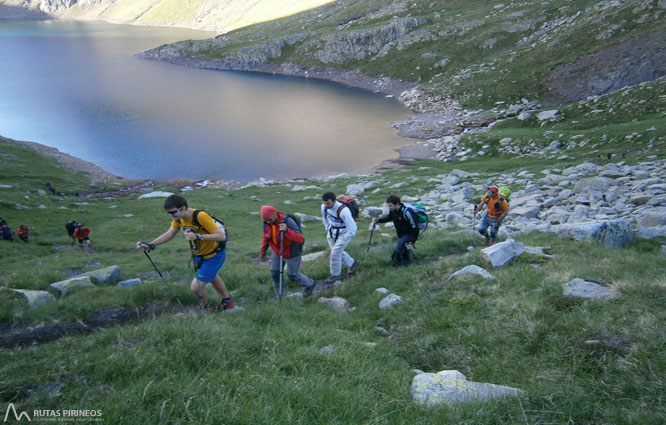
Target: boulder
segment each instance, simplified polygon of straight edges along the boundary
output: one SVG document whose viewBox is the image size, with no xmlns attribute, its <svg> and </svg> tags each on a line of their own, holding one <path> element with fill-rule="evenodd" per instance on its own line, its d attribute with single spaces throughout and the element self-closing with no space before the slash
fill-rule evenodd
<svg viewBox="0 0 666 425">
<path fill-rule="evenodd" d="M 451 405 L 472 401 L 487 401 L 493 399 L 510 396 L 518 396 L 522 394 L 521 390 L 514 388 L 498 385 L 468 381 L 463 374 L 455 370 L 446 370 L 435 373 L 427 373 L 416 371 L 417 375 L 413 379 L 411 389 L 412 398 L 417 403 L 431 407 L 444 404 Z"/>
<path fill-rule="evenodd" d="M 450 280 L 461 276 L 468 275 L 476 275 L 488 280 L 493 280 L 496 278 L 489 273 L 489 272 L 482 268 L 478 266 L 474 265 L 470 265 L 463 268 L 449 276 L 448 280 Z"/>
<path fill-rule="evenodd" d="M 588 222 L 555 226 L 551 227 L 552 232 L 571 236 L 576 240 L 591 239 L 603 244 L 607 248 L 615 248 L 623 246 L 629 243 L 634 239 L 635 235 L 630 223 L 624 220 L 615 220 L 600 222 Z"/>
<path fill-rule="evenodd" d="M 536 218 L 540 211 L 540 207 L 532 207 L 527 206 L 523 207 L 519 207 L 510 209 L 510 214 L 521 217 L 530 218 Z"/>
<path fill-rule="evenodd" d="M 365 191 L 365 188 L 363 184 L 349 184 L 351 185 L 347 185 L 345 194 L 346 193 L 352 196 L 357 196 L 361 194 Z"/>
<path fill-rule="evenodd" d="M 582 193 L 585 189 L 590 190 L 594 190 L 598 191 L 605 192 L 612 186 L 617 185 L 617 182 L 613 179 L 605 177 L 592 177 L 590 178 L 582 179 L 575 185 L 574 190 L 577 193 Z"/>
<path fill-rule="evenodd" d="M 118 282 L 122 279 L 122 273 L 118 265 L 114 265 L 108 267 L 96 270 L 83 273 L 81 276 L 90 276 L 93 282 L 97 284 L 110 284 Z"/>
<path fill-rule="evenodd" d="M 122 287 L 129 287 L 139 285 L 142 283 L 141 279 L 137 278 L 133 278 L 133 279 L 124 280 L 120 282 L 118 282 L 117 286 Z"/>
<path fill-rule="evenodd" d="M 563 285 L 563 295 L 571 297 L 575 297 L 593 299 L 601 298 L 608 299 L 616 298 L 617 296 L 614 292 L 607 288 L 596 283 L 583 280 L 584 279 L 577 278 L 568 282 Z"/>
<path fill-rule="evenodd" d="M 379 303 L 379 309 L 384 310 L 391 309 L 394 305 L 402 303 L 403 301 L 402 297 L 398 296 L 394 294 L 389 294 L 389 295 L 382 299 Z"/>
<path fill-rule="evenodd" d="M 154 191 L 152 192 L 146 193 L 139 196 L 138 199 L 154 198 L 156 197 L 161 198 L 165 198 L 173 194 L 173 193 L 161 191 Z"/>
<path fill-rule="evenodd" d="M 547 111 L 543 111 L 537 114 L 537 118 L 539 121 L 552 120 L 553 120 L 559 117 L 560 110 L 547 110 Z"/>
<path fill-rule="evenodd" d="M 525 247 L 523 243 L 517 242 L 510 238 L 503 242 L 495 244 L 487 248 L 481 249 L 481 255 L 484 260 L 491 264 L 493 268 L 503 267 L 507 265 L 516 257 L 520 255 L 525 251 Z"/>
<path fill-rule="evenodd" d="M 52 283 L 49 286 L 57 291 L 61 296 L 65 296 L 70 294 L 81 290 L 88 289 L 96 288 L 90 276 L 77 276 L 72 278 L 58 282 Z"/>
<path fill-rule="evenodd" d="M 55 301 L 55 297 L 50 293 L 46 291 L 27 290 L 21 289 L 8 289 L 11 291 L 23 295 L 25 298 L 29 307 L 33 308 L 40 305 L 49 303 Z"/>
</svg>

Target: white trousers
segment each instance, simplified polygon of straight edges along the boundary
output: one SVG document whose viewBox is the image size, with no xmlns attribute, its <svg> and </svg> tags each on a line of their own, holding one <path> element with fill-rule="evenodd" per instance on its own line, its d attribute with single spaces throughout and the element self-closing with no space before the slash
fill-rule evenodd
<svg viewBox="0 0 666 425">
<path fill-rule="evenodd" d="M 350 242 L 352 238 L 348 233 L 342 233 L 336 240 L 328 235 L 326 239 L 331 250 L 330 259 L 330 270 L 331 276 L 340 276 L 342 269 L 342 262 L 348 267 L 351 267 L 355 261 L 349 254 L 345 252 L 345 248 Z"/>
</svg>

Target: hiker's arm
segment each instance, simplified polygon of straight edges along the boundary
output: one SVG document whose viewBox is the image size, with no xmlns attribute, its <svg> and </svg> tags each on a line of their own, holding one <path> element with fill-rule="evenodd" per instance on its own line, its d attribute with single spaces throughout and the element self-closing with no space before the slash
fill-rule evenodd
<svg viewBox="0 0 666 425">
<path fill-rule="evenodd" d="M 498 218 L 499 222 L 502 222 L 508 213 L 509 209 L 509 207 L 508 202 L 505 201 L 502 203 L 506 205 L 506 207 Z"/>
<path fill-rule="evenodd" d="M 340 218 L 344 221 L 347 232 L 350 236 L 350 238 L 354 237 L 357 231 L 357 227 L 356 223 L 353 218 L 351 212 L 349 208 L 343 208 L 340 214 Z"/>
<path fill-rule="evenodd" d="M 159 236 L 149 243 L 150 245 L 155 246 L 165 243 L 173 239 L 178 232 L 178 228 L 170 227 L 166 232 Z M 144 251 L 150 247 L 141 242 L 137 242 L 137 249 Z"/>
<path fill-rule="evenodd" d="M 391 219 L 389 214 L 385 214 L 387 215 L 383 215 L 378 217 L 372 220 L 376 223 L 385 223 L 389 221 L 391 221 Z"/>
<path fill-rule="evenodd" d="M 262 234 L 262 242 L 260 250 L 260 255 L 263 259 L 265 257 L 267 252 L 269 248 L 269 240 L 266 233 L 265 229 Z"/>
<path fill-rule="evenodd" d="M 327 215 L 326 209 L 324 205 L 323 204 L 321 208 L 322 222 L 323 223 L 325 230 L 329 231 L 328 230 L 330 225 L 329 222 Z"/>
<path fill-rule="evenodd" d="M 222 242 L 226 241 L 226 234 L 222 228 L 217 227 L 212 233 L 205 234 L 190 232 L 185 232 L 185 238 L 188 240 L 196 240 L 194 239 Z"/>
</svg>

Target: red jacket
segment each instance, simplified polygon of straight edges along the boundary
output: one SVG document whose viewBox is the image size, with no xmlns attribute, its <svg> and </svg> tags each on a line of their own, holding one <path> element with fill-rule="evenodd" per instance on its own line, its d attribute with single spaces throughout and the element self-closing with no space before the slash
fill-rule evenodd
<svg viewBox="0 0 666 425">
<path fill-rule="evenodd" d="M 87 226 L 80 226 L 82 227 L 77 227 L 74 232 L 73 237 L 77 239 L 83 239 L 89 236 L 90 232 L 90 228 Z"/>
<path fill-rule="evenodd" d="M 264 256 L 270 246 L 277 255 L 280 255 L 280 237 L 279 224 L 283 222 L 287 223 L 287 229 L 283 236 L 282 253 L 284 258 L 289 258 L 301 256 L 302 251 L 302 246 L 304 242 L 304 238 L 298 225 L 292 218 L 286 216 L 278 211 L 279 220 L 272 224 L 264 224 L 263 238 L 260 253 Z"/>
</svg>

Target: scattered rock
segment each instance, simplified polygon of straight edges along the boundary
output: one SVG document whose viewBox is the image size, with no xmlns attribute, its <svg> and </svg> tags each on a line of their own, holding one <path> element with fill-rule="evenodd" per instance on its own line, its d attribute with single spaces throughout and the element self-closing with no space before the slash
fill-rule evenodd
<svg viewBox="0 0 666 425">
<path fill-rule="evenodd" d="M 403 302 L 403 300 L 400 296 L 393 294 L 389 294 L 389 295 L 382 299 L 379 303 L 379 309 L 382 310 L 386 310 L 392 308 L 394 305 L 399 304 Z"/>
<path fill-rule="evenodd" d="M 525 245 L 522 243 L 514 241 L 511 237 L 503 242 L 497 243 L 481 250 L 481 255 L 484 260 L 491 264 L 493 268 L 503 267 L 507 265 L 516 257 L 524 253 L 525 249 Z"/>
<path fill-rule="evenodd" d="M 476 275 L 488 280 L 493 280 L 496 278 L 484 269 L 478 266 L 474 265 L 469 265 L 450 275 L 448 279 L 449 280 L 462 276 L 469 275 Z"/>
<path fill-rule="evenodd" d="M 574 297 L 593 299 L 599 298 L 606 299 L 612 299 L 617 297 L 616 293 L 605 287 L 593 282 L 589 282 L 579 278 L 576 278 L 564 284 L 563 287 L 565 296 Z"/>
<path fill-rule="evenodd" d="M 471 382 L 460 372 L 455 370 L 447 370 L 436 373 L 427 373 L 416 371 L 417 375 L 413 379 L 411 389 L 412 398 L 417 403 L 431 407 L 444 404 L 451 405 L 472 401 L 483 401 L 510 396 L 518 396 L 522 394 L 521 390 L 514 388 L 492 384 Z"/>
<path fill-rule="evenodd" d="M 42 291 L 19 289 L 8 289 L 11 291 L 23 295 L 25 298 L 29 307 L 32 308 L 55 301 L 55 297 L 50 293 L 46 291 Z"/>
<path fill-rule="evenodd" d="M 323 297 L 319 298 L 317 302 L 325 305 L 329 307 L 335 311 L 344 312 L 348 312 L 351 308 L 350 303 L 345 299 L 340 297 L 334 296 L 335 297 L 327 298 Z"/>
<path fill-rule="evenodd" d="M 81 290 L 88 289 L 96 288 L 90 276 L 78 276 L 62 281 L 51 283 L 49 286 L 57 291 L 61 296 L 65 296 L 70 294 Z"/>
</svg>

